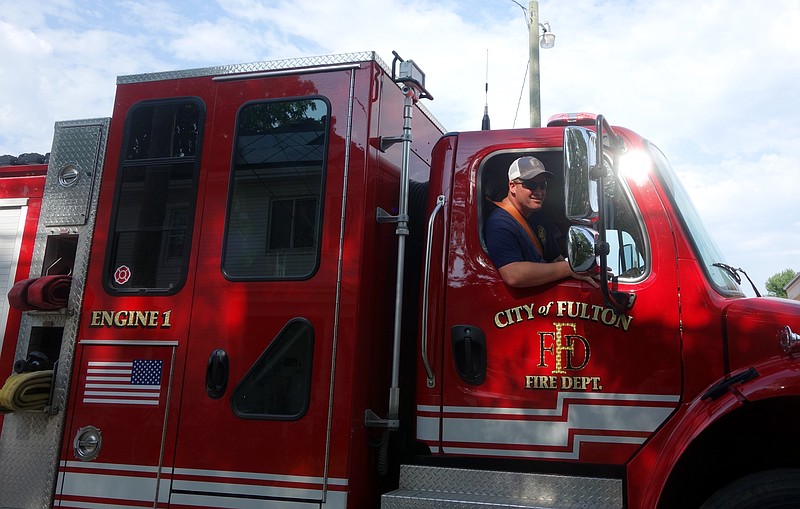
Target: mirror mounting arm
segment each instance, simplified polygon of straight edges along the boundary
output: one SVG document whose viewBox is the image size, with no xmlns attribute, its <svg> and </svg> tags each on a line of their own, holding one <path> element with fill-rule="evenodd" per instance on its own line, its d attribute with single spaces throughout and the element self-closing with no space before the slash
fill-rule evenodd
<svg viewBox="0 0 800 509">
<path fill-rule="evenodd" d="M 622 315 L 632 308 L 636 295 L 616 290 L 618 279 L 615 275 L 610 282 L 609 280 L 607 259 L 610 251 L 610 246 L 606 239 L 606 232 L 603 215 L 604 199 L 603 186 L 605 178 L 601 177 L 598 182 L 601 192 L 598 193 L 599 207 L 601 214 L 598 223 L 598 232 L 600 239 L 596 246 L 596 253 L 600 258 L 600 288 L 603 298 L 605 304 L 614 310 L 617 315 Z M 613 284 L 613 290 L 608 287 Z"/>
<path fill-rule="evenodd" d="M 603 162 L 599 162 L 590 169 L 589 176 L 591 179 L 600 182 L 603 178 L 607 176 L 607 170 L 602 163 Z"/>
<path fill-rule="evenodd" d="M 599 217 L 597 222 L 598 226 L 599 240 L 596 249 L 600 259 L 600 271 L 601 281 L 600 288 L 605 304 L 610 307 L 619 315 L 623 314 L 632 308 L 635 299 L 633 294 L 617 291 L 617 276 L 613 277 L 613 290 L 609 288 L 608 263 L 607 259 L 610 251 L 610 247 L 606 237 L 605 216 L 606 211 L 605 202 L 605 181 L 609 176 L 608 170 L 604 163 L 603 140 L 610 139 L 613 146 L 618 144 L 617 136 L 606 121 L 603 115 L 598 115 L 596 121 L 596 132 L 598 139 L 596 146 L 596 165 L 590 170 L 591 178 L 597 181 L 598 191 L 598 207 Z"/>
</svg>

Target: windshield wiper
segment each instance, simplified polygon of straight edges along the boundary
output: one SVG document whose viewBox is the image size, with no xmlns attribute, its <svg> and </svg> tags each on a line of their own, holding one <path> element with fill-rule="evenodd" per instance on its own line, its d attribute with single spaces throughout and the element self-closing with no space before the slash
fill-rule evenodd
<svg viewBox="0 0 800 509">
<path fill-rule="evenodd" d="M 761 297 L 760 293 L 746 272 L 741 268 L 735 268 L 729 265 L 722 263 L 712 263 L 713 266 L 721 268 L 730 274 L 737 284 L 741 284 L 741 278 L 739 273 L 743 274 L 751 285 L 757 297 Z"/>
</svg>

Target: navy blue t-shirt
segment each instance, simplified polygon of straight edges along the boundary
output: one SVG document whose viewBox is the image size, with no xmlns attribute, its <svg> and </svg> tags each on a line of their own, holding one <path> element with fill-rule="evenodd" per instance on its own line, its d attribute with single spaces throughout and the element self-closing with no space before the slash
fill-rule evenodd
<svg viewBox="0 0 800 509">
<path fill-rule="evenodd" d="M 522 226 L 508 212 L 497 206 L 489 216 L 485 226 L 484 235 L 489 255 L 496 268 L 518 261 L 543 262 L 551 262 L 562 255 L 557 244 L 555 230 L 543 212 L 533 213 L 527 220 L 532 232 L 538 237 L 543 248 L 543 256 L 540 256 L 529 236 Z"/>
</svg>

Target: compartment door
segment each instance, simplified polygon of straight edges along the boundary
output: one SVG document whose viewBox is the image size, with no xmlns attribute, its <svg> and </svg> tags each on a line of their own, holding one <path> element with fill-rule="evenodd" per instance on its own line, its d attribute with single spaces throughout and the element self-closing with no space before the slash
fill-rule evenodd
<svg viewBox="0 0 800 509">
<path fill-rule="evenodd" d="M 66 456 L 70 460 L 62 461 L 59 474 L 59 507 L 71 507 L 76 503 L 92 501 L 118 505 L 120 499 L 151 504 L 158 500 L 160 508 L 165 500 L 161 462 L 163 435 L 169 404 L 177 341 L 81 340 L 77 368 L 78 378 L 75 386 L 80 396 L 75 399 L 73 413 L 80 416 L 80 423 L 92 423 L 78 427 L 64 439 L 71 441 L 64 447 L 72 450 Z M 105 462 L 107 458 L 124 458 L 126 464 Z"/>
<path fill-rule="evenodd" d="M 0 234 L 2 238 L 9 239 L 0 246 L 0 288 L 5 296 L 13 286 L 19 257 L 27 212 L 27 198 L 15 198 L 11 199 L 0 199 Z M 0 299 L 0 331 L 5 331 L 9 308 L 8 299 Z M 2 352 L 3 342 L 0 342 L 0 352 Z"/>
<path fill-rule="evenodd" d="M 337 273 L 341 254 L 340 242 L 346 135 L 335 127 L 347 128 L 351 72 L 326 73 L 220 82 L 217 89 L 210 149 L 203 157 L 207 176 L 204 210 L 171 497 L 171 504 L 210 507 L 254 507 L 254 503 L 318 508 L 320 502 L 344 496 L 345 481 L 326 477 L 328 434 L 330 423 L 336 329 Z"/>
</svg>

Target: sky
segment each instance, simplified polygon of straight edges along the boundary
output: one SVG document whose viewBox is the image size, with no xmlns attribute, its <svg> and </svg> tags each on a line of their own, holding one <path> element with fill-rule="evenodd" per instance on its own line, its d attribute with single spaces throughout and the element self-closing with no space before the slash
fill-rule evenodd
<svg viewBox="0 0 800 509">
<path fill-rule="evenodd" d="M 556 38 L 554 48 L 540 51 L 542 121 L 555 113 L 584 111 L 604 114 L 611 124 L 628 127 L 652 141 L 666 153 L 728 264 L 745 270 L 764 294 L 766 279 L 787 268 L 800 272 L 800 92 L 800 0 L 539 0 L 539 22 L 548 22 Z M 389 64 L 394 50 L 403 58 L 414 60 L 426 74 L 426 87 L 435 99 L 424 104 L 449 131 L 479 130 L 487 100 L 493 129 L 529 126 L 527 0 L 191 0 L 0 0 L 0 154 L 49 153 L 55 121 L 111 116 L 117 76 L 279 59 L 375 50 Z"/>
</svg>

